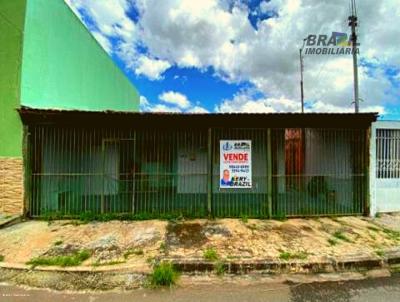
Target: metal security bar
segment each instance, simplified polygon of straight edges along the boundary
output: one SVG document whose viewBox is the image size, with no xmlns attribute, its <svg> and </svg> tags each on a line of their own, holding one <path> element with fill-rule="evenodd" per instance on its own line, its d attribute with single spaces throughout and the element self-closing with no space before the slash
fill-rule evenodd
<svg viewBox="0 0 400 302">
<path fill-rule="evenodd" d="M 178 213 L 200 216 L 206 216 L 207 188 L 207 133 L 198 131 L 173 131 L 147 130 L 96 129 L 54 128 L 40 126 L 31 128 L 31 142 L 32 189 L 29 208 L 31 216 L 40 216 L 52 211 L 67 216 L 77 215 L 83 212 L 104 213 L 149 213 L 153 214 Z"/>
<path fill-rule="evenodd" d="M 243 216 L 256 217 L 265 217 L 269 216 L 268 209 L 267 158 L 267 129 L 213 129 L 212 135 L 213 147 L 212 152 L 213 158 L 212 165 L 213 167 L 212 172 L 212 208 L 214 216 L 223 217 L 239 217 Z M 219 140 L 252 140 L 252 188 L 246 189 L 223 189 L 219 187 L 220 175 L 220 147 Z"/>
<path fill-rule="evenodd" d="M 219 217 L 257 217 L 362 214 L 365 208 L 367 193 L 368 167 L 366 130 L 354 129 L 321 129 L 311 128 L 261 129 L 241 128 L 179 129 L 79 128 L 41 125 L 29 127 L 30 190 L 29 211 L 32 218 L 55 212 L 63 216 L 74 216 L 85 212 L 98 213 L 122 213 L 162 215 L 167 214 L 180 214 L 188 216 L 204 217 L 210 214 Z M 252 187 L 245 189 L 220 189 L 220 140 L 250 140 L 252 145 Z"/>
<path fill-rule="evenodd" d="M 400 129 L 377 129 L 376 138 L 376 162 L 377 166 L 376 168 L 377 178 L 387 179 L 391 179 L 400 178 Z"/>
<path fill-rule="evenodd" d="M 366 197 L 366 187 L 367 175 L 366 171 L 367 155 L 366 134 L 365 130 L 327 129 L 320 129 L 308 128 L 306 129 L 277 129 L 273 131 L 272 147 L 273 151 L 273 211 L 275 215 L 293 216 L 359 214 L 363 214 Z"/>
</svg>

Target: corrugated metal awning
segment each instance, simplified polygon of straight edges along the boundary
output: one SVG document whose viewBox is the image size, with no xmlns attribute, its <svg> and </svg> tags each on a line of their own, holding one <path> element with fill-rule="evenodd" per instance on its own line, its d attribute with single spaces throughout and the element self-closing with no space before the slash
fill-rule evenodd
<svg viewBox="0 0 400 302">
<path fill-rule="evenodd" d="M 23 107 L 18 110 L 24 124 L 29 125 L 48 124 L 55 125 L 87 127 L 105 127 L 170 128 L 176 127 L 207 128 L 211 127 L 228 128 L 283 128 L 310 127 L 314 128 L 318 127 L 325 128 L 366 128 L 370 126 L 372 122 L 377 121 L 378 113 L 264 113 L 164 113 L 142 112 L 124 112 L 108 111 L 96 112 L 92 111 L 62 110 L 46 110 Z"/>
</svg>

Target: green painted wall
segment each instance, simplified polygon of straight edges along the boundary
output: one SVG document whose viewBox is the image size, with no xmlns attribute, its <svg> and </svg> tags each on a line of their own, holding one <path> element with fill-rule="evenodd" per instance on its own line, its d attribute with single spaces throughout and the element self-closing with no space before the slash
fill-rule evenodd
<svg viewBox="0 0 400 302">
<path fill-rule="evenodd" d="M 28 107 L 48 109 L 72 109 L 102 111 L 102 110 L 135 111 L 139 110 L 139 97 L 135 88 L 100 46 L 66 4 L 61 0 L 28 0 L 25 25 L 25 30 L 23 60 L 21 90 L 21 104 Z M 13 2 L 6 0 L 0 0 L 7 2 Z"/>
<path fill-rule="evenodd" d="M 19 116 L 16 110 L 19 106 L 21 65 L 22 43 L 22 37 L 25 9 L 25 0 L 0 0 L 0 156 L 7 157 L 18 157 L 22 156 L 22 127 Z"/>
</svg>

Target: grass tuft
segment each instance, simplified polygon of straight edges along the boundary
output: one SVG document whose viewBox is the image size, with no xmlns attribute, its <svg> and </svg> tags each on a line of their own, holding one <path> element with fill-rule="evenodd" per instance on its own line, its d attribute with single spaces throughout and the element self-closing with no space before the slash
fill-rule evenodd
<svg viewBox="0 0 400 302">
<path fill-rule="evenodd" d="M 372 226 L 368 226 L 367 228 L 372 231 L 375 232 L 379 232 L 379 229 L 376 227 Z"/>
<path fill-rule="evenodd" d="M 219 276 L 223 276 L 225 274 L 226 270 L 226 266 L 224 262 L 223 261 L 219 261 L 215 264 L 214 269 L 215 267 L 215 273 Z"/>
<path fill-rule="evenodd" d="M 352 242 L 344 233 L 340 231 L 336 231 L 333 235 L 333 237 L 335 237 L 337 239 L 350 243 Z"/>
<path fill-rule="evenodd" d="M 248 216 L 246 215 L 241 215 L 240 218 L 241 221 L 246 224 L 248 221 Z"/>
<path fill-rule="evenodd" d="M 279 210 L 272 218 L 272 219 L 280 221 L 286 221 L 287 219 L 286 213 L 285 212 L 281 212 Z"/>
<path fill-rule="evenodd" d="M 160 245 L 160 247 L 159 248 L 161 253 L 166 253 L 167 249 L 166 243 L 165 242 L 161 242 Z"/>
<path fill-rule="evenodd" d="M 298 259 L 303 260 L 307 259 L 308 255 L 306 252 L 301 251 L 301 252 L 292 253 L 288 252 L 281 252 L 279 256 L 279 259 L 287 261 L 293 259 Z"/>
<path fill-rule="evenodd" d="M 217 251 L 213 248 L 207 248 L 203 253 L 203 255 L 204 259 L 210 261 L 215 261 L 219 259 Z"/>
<path fill-rule="evenodd" d="M 338 241 L 337 240 L 333 238 L 329 238 L 328 241 L 328 243 L 332 246 L 334 246 L 338 244 Z"/>
<path fill-rule="evenodd" d="M 395 231 L 387 228 L 383 228 L 382 231 L 386 234 L 389 239 L 397 241 L 400 240 L 400 233 L 399 231 Z"/>
<path fill-rule="evenodd" d="M 77 266 L 79 265 L 86 260 L 91 256 L 90 252 L 87 250 L 81 250 L 81 251 L 74 253 L 70 255 L 60 256 L 42 256 L 34 258 L 27 262 L 26 264 L 31 265 L 33 266 L 31 267 L 42 266 L 59 266 L 64 267 L 73 266 Z"/>
<path fill-rule="evenodd" d="M 171 286 L 175 284 L 179 277 L 179 273 L 174 269 L 173 265 L 169 262 L 162 262 L 159 264 L 155 265 L 152 273 L 149 277 L 150 284 L 154 287 L 165 286 Z"/>
<path fill-rule="evenodd" d="M 0 255 L 0 262 L 3 262 L 5 258 L 4 255 Z"/>
<path fill-rule="evenodd" d="M 103 262 L 99 262 L 97 261 L 93 263 L 92 264 L 93 267 L 104 266 L 109 266 L 122 264 L 127 262 L 123 261 L 115 260 L 113 261 Z"/>
<path fill-rule="evenodd" d="M 123 254 L 124 259 L 128 259 L 130 257 L 128 256 L 135 255 L 140 256 L 144 255 L 144 251 L 141 249 L 127 249 L 129 250 L 125 251 L 124 256 Z"/>
<path fill-rule="evenodd" d="M 63 244 L 63 241 L 62 240 L 58 240 L 55 242 L 54 243 L 55 246 L 59 246 Z"/>
</svg>

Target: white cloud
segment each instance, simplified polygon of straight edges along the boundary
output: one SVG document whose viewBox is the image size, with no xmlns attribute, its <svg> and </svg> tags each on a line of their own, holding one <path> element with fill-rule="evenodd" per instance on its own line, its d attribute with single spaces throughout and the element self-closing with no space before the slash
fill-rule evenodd
<svg viewBox="0 0 400 302">
<path fill-rule="evenodd" d="M 143 75 L 147 76 L 150 80 L 159 80 L 162 78 L 162 74 L 171 66 L 168 62 L 168 61 L 161 60 L 151 59 L 145 56 L 140 56 L 137 62 L 137 66 L 135 69 L 135 73 L 138 75 Z"/>
<path fill-rule="evenodd" d="M 220 112 L 228 112 L 230 113 L 237 112 L 264 113 L 296 111 L 300 111 L 300 104 L 288 99 L 283 97 L 279 98 L 254 98 L 250 93 L 246 92 L 242 92 L 234 96 L 233 99 L 227 99 L 217 106 L 216 105 L 215 111 Z"/>
<path fill-rule="evenodd" d="M 142 42 L 149 48 L 150 53 L 179 66 L 201 68 L 213 67 L 219 76 L 228 81 L 250 81 L 263 93 L 274 99 L 284 98 L 295 101 L 299 100 L 298 49 L 303 38 L 312 33 L 328 34 L 334 31 L 349 32 L 346 20 L 348 13 L 348 1 L 290 0 L 274 0 L 262 3 L 260 8 L 263 12 L 276 11 L 278 16 L 259 22 L 257 31 L 252 27 L 248 19 L 248 12 L 242 5 L 229 10 L 219 1 L 183 1 L 166 0 L 161 3 L 155 0 L 138 0 L 141 13 L 140 25 Z M 386 64 L 393 65 L 399 64 L 400 55 L 395 48 L 400 36 L 400 29 L 394 22 L 390 24 L 377 21 L 381 19 L 396 19 L 400 12 L 395 0 L 376 1 L 366 0 L 359 4 L 361 55 L 360 59 L 374 59 Z M 350 106 L 352 96 L 352 57 L 310 56 L 305 58 L 305 85 L 306 99 L 312 104 L 319 102 L 346 109 Z M 370 68 L 360 68 L 360 95 L 365 99 L 364 107 L 379 105 L 391 98 L 392 87 L 382 72 L 372 76 Z M 249 105 L 242 110 L 259 110 L 259 107 Z M 269 106 L 260 110 L 270 110 Z"/>
<path fill-rule="evenodd" d="M 98 32 L 92 32 L 92 33 L 94 37 L 99 43 L 106 52 L 110 54 L 112 51 L 112 47 L 111 43 L 108 38 L 103 35 L 102 33 Z"/>
<path fill-rule="evenodd" d="M 172 112 L 178 113 L 176 112 L 182 112 L 182 110 L 180 108 L 168 106 L 163 104 L 156 104 L 155 106 L 151 107 L 150 111 L 153 112 L 166 112 L 164 113 Z"/>
<path fill-rule="evenodd" d="M 141 111 L 146 112 L 174 112 L 197 113 L 208 113 L 209 111 L 198 104 L 194 105 L 184 94 L 178 92 L 172 91 L 161 93 L 158 98 L 161 103 L 153 103 L 148 100 L 145 96 L 140 96 L 140 107 Z"/>
<path fill-rule="evenodd" d="M 258 9 L 263 13 L 275 11 L 274 17 L 258 21 L 257 29 L 253 28 L 248 19 L 249 12 L 244 2 L 227 0 L 206 0 L 202 1 L 184 0 L 135 0 L 99 1 L 67 0 L 74 8 L 84 10 L 93 17 L 103 35 L 107 37 L 117 36 L 122 40 L 114 49 L 130 69 L 151 79 L 160 79 L 164 71 L 172 66 L 193 67 L 202 70 L 212 67 L 217 76 L 229 82 L 248 81 L 267 97 L 261 98 L 250 98 L 242 105 L 234 103 L 240 96 L 236 96 L 231 100 L 224 100 L 216 107 L 220 110 L 232 108 L 236 110 L 267 111 L 297 110 L 299 97 L 299 74 L 298 51 L 303 38 L 311 34 L 328 34 L 333 31 L 350 32 L 347 24 L 348 8 L 348 0 L 331 1 L 309 0 L 279 0 L 263 1 Z M 384 22 L 380 20 L 397 20 L 400 15 L 400 7 L 397 0 L 365 0 L 358 2 L 359 25 L 359 40 L 361 44 L 360 62 L 364 64 L 359 68 L 360 80 L 360 95 L 364 100 L 360 108 L 376 108 L 381 109 L 384 104 L 399 104 L 397 87 L 390 82 L 384 70 L 388 67 L 398 67 L 400 63 L 400 54 L 397 50 L 397 46 L 400 41 L 400 28 L 396 22 Z M 305 56 L 305 69 L 304 80 L 306 101 L 312 110 L 351 110 L 352 90 L 352 64 L 351 57 L 327 56 L 311 56 Z M 139 9 L 139 21 L 135 24 L 128 18 L 126 12 L 131 2 Z M 138 46 L 147 50 L 145 55 L 138 53 Z"/>
<path fill-rule="evenodd" d="M 159 94 L 159 99 L 164 102 L 166 103 L 175 105 L 180 108 L 185 109 L 189 108 L 191 105 L 191 103 L 186 96 L 178 92 L 170 91 L 166 92 L 165 92 L 160 95 Z"/>
<path fill-rule="evenodd" d="M 126 12 L 130 5 L 128 0 L 105 0 L 101 1 L 95 0 L 65 0 L 65 1 L 79 17 L 79 10 L 84 12 L 91 17 L 100 32 L 104 35 L 110 37 L 117 36 L 126 40 L 133 39 L 135 32 L 135 23 L 127 16 Z"/>
<path fill-rule="evenodd" d="M 191 108 L 186 112 L 197 113 L 208 113 L 210 112 L 206 109 L 200 106 L 195 106 Z"/>
</svg>

